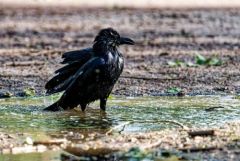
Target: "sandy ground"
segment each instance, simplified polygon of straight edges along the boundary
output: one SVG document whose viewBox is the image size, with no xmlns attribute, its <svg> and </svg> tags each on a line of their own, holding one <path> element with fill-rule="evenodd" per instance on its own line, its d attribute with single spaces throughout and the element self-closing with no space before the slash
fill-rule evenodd
<svg viewBox="0 0 240 161">
<path fill-rule="evenodd" d="M 44 93 L 44 85 L 48 79 L 50 79 L 56 69 L 60 67 L 61 55 L 64 52 L 91 46 L 94 38 L 98 31 L 105 27 L 112 27 L 118 30 L 122 35 L 130 37 L 136 41 L 136 46 L 120 47 L 125 59 L 125 68 L 122 76 L 141 77 L 144 79 L 120 78 L 114 90 L 114 94 L 135 96 L 138 95 L 164 95 L 169 88 L 176 87 L 180 88 L 186 93 L 191 95 L 202 94 L 235 94 L 240 93 L 240 57 L 239 53 L 240 41 L 240 14 L 239 9 L 181 9 L 177 10 L 165 9 L 130 9 L 110 8 L 106 9 L 58 8 L 20 8 L 6 7 L 0 9 L 0 91 L 9 91 L 16 95 L 24 89 L 28 87 L 34 87 L 39 95 Z M 174 61 L 178 60 L 186 62 L 194 62 L 196 53 L 201 54 L 207 57 L 215 56 L 223 61 L 223 65 L 219 66 L 177 67 L 172 67 L 168 65 L 168 61 Z"/>
</svg>

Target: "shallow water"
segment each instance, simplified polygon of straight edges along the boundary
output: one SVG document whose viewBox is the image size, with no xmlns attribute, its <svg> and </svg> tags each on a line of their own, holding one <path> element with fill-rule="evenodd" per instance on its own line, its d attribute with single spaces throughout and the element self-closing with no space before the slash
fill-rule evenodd
<svg viewBox="0 0 240 161">
<path fill-rule="evenodd" d="M 173 124 L 160 121 L 162 120 L 171 120 L 179 122 L 188 127 L 200 127 L 220 125 L 228 121 L 233 121 L 240 118 L 240 99 L 238 99 L 233 96 L 206 96 L 184 97 L 120 97 L 114 97 L 109 99 L 106 113 L 101 112 L 98 107 L 98 102 L 92 103 L 85 113 L 75 110 L 63 112 L 58 112 L 54 113 L 50 112 L 43 112 L 42 109 L 56 100 L 59 96 L 52 96 L 48 97 L 22 98 L 0 99 L 0 130 L 10 132 L 22 132 L 32 134 L 33 136 L 41 134 L 45 135 L 54 134 L 58 134 L 69 131 L 75 131 L 84 133 L 97 132 L 106 132 L 110 128 L 129 122 L 132 122 L 125 127 L 124 132 L 137 132 L 159 130 L 164 128 L 177 127 Z M 211 107 L 220 107 L 211 111 L 205 110 Z"/>
<path fill-rule="evenodd" d="M 61 159 L 61 153 L 59 152 L 48 151 L 50 152 L 39 153 L 35 153 L 21 154 L 16 154 L 14 155 L 10 154 L 0 155 L 0 160 L 3 161 L 60 161 Z"/>
</svg>

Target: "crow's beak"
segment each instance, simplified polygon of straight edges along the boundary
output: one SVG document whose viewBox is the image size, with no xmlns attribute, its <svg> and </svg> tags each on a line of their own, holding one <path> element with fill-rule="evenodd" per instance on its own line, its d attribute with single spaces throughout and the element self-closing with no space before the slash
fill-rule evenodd
<svg viewBox="0 0 240 161">
<path fill-rule="evenodd" d="M 123 37 L 121 37 L 120 40 L 120 45 L 125 44 L 133 45 L 136 43 L 134 41 L 129 38 Z"/>
</svg>

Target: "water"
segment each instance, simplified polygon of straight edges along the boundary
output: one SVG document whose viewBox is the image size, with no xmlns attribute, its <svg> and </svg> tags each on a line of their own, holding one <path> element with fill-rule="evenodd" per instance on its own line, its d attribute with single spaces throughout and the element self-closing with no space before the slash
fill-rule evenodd
<svg viewBox="0 0 240 161">
<path fill-rule="evenodd" d="M 38 153 L 34 153 L 22 154 L 18 154 L 14 155 L 10 154 L 0 155 L 0 161 L 60 161 L 61 159 L 60 154 L 62 153 L 58 152 L 48 151 L 50 152 Z"/>
<path fill-rule="evenodd" d="M 0 130 L 11 133 L 20 132 L 32 134 L 34 136 L 56 134 L 68 131 L 76 131 L 84 133 L 95 132 L 106 132 L 111 128 L 128 122 L 132 122 L 125 127 L 124 132 L 141 132 L 159 130 L 166 128 L 176 127 L 177 125 L 160 121 L 171 120 L 179 122 L 188 127 L 206 127 L 217 126 L 229 121 L 239 120 L 240 116 L 240 99 L 238 99 L 233 96 L 227 96 L 223 97 L 219 96 L 211 96 L 179 97 L 113 97 L 108 102 L 108 107 L 106 113 L 101 112 L 98 107 L 98 102 L 89 105 L 92 108 L 88 108 L 85 113 L 75 110 L 63 112 L 58 112 L 54 113 L 50 112 L 44 112 L 41 110 L 56 100 L 58 96 L 51 97 L 19 98 L 4 99 L 0 100 Z M 211 107 L 220 107 L 211 111 L 205 110 Z"/>
<path fill-rule="evenodd" d="M 0 130 L 9 133 L 26 133 L 35 139 L 40 139 L 47 138 L 50 136 L 57 136 L 67 132 L 80 132 L 85 135 L 93 132 L 106 133 L 109 129 L 123 124 L 128 123 L 124 129 L 123 133 L 136 132 L 144 132 L 176 127 L 177 125 L 163 121 L 170 120 L 175 121 L 189 127 L 205 127 L 218 126 L 230 121 L 239 120 L 240 116 L 240 99 L 233 96 L 206 96 L 184 97 L 137 97 L 133 98 L 129 97 L 114 97 L 109 99 L 106 113 L 99 111 L 98 102 L 92 103 L 85 113 L 76 110 L 52 113 L 53 112 L 43 112 L 42 109 L 54 102 L 60 96 L 56 95 L 57 96 L 28 98 L 20 98 L 0 99 Z M 38 153 L 20 154 L 14 155 L 10 154 L 0 155 L 0 160 L 7 161 L 33 161 L 43 161 L 47 160 L 52 161 L 61 161 L 61 152 L 48 152 Z M 219 107 L 212 110 L 205 110 L 212 107 Z"/>
</svg>

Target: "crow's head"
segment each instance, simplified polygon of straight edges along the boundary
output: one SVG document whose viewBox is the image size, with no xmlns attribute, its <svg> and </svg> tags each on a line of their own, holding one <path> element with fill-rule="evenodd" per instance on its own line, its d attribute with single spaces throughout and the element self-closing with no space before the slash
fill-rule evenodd
<svg viewBox="0 0 240 161">
<path fill-rule="evenodd" d="M 102 29 L 98 34 L 95 39 L 94 42 L 93 48 L 102 50 L 112 50 L 116 49 L 119 45 L 127 44 L 130 45 L 134 45 L 134 41 L 129 38 L 121 37 L 118 32 L 111 28 L 105 28 L 107 29 Z"/>
</svg>

